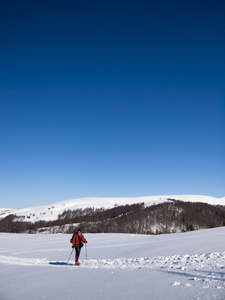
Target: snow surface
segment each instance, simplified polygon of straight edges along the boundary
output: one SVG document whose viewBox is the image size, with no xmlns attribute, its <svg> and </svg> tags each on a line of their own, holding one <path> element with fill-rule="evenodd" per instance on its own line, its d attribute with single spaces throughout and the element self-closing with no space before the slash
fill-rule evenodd
<svg viewBox="0 0 225 300">
<path fill-rule="evenodd" d="M 225 197 L 221 198 L 216 198 L 208 196 L 194 195 L 165 195 L 163 196 L 150 196 L 142 197 L 106 198 L 102 197 L 96 198 L 96 197 L 73 199 L 64 201 L 49 205 L 19 209 L 6 209 L 4 208 L 0 209 L 0 218 L 4 218 L 10 214 L 15 214 L 19 217 L 24 216 L 24 221 L 28 221 L 33 222 L 41 220 L 49 221 L 56 220 L 59 214 L 61 214 L 66 210 L 71 210 L 82 209 L 91 207 L 96 208 L 112 208 L 116 205 L 122 205 L 138 203 L 144 202 L 146 206 L 150 206 L 156 204 L 163 203 L 169 199 L 173 199 L 192 202 L 202 202 L 214 205 L 225 205 Z"/>
<path fill-rule="evenodd" d="M 1 278 L 0 293 L 0 300 L 26 300 L 55 299 L 55 300 L 80 298 L 98 300 L 113 299 L 148 299 L 161 300 L 165 299 L 180 300 L 200 299 L 209 300 L 225 300 L 225 227 L 218 228 L 183 233 L 160 235 L 156 236 L 150 235 L 120 234 L 84 234 L 88 241 L 87 248 L 87 261 L 85 247 L 82 248 L 79 267 L 74 267 L 74 252 L 68 264 L 67 262 L 71 252 L 70 235 L 66 234 L 45 235 L 39 234 L 33 235 L 0 233 L 0 274 Z"/>
</svg>

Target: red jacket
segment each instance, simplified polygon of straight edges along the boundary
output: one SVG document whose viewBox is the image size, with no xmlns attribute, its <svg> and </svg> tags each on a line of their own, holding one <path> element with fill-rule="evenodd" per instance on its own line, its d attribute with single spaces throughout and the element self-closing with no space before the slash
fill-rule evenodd
<svg viewBox="0 0 225 300">
<path fill-rule="evenodd" d="M 86 243 L 86 241 L 83 235 L 81 233 L 80 237 L 78 234 L 75 234 L 72 239 L 72 245 L 75 246 L 80 246 L 80 244 L 84 243 L 82 242 Z"/>
</svg>

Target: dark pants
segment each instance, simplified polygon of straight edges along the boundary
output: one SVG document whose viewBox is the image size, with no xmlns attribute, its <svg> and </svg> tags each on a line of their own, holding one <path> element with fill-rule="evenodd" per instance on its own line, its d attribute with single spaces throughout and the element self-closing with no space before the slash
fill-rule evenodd
<svg viewBox="0 0 225 300">
<path fill-rule="evenodd" d="M 78 261 L 81 249 L 81 247 L 79 246 L 75 246 L 75 253 L 76 251 L 75 256 L 75 261 L 77 262 Z"/>
</svg>

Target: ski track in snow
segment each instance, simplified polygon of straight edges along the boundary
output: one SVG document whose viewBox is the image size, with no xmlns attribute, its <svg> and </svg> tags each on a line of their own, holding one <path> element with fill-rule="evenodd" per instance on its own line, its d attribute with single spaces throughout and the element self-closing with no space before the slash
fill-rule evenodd
<svg viewBox="0 0 225 300">
<path fill-rule="evenodd" d="M 201 281 L 203 288 L 209 288 L 211 284 L 216 284 L 218 289 L 225 289 L 225 252 L 216 252 L 207 254 L 185 255 L 164 256 L 152 257 L 129 258 L 107 259 L 93 259 L 81 261 L 79 268 L 110 269 L 125 269 L 136 270 L 138 269 L 148 271 L 166 272 L 170 274 L 178 275 L 186 277 L 193 282 Z M 11 256 L 6 256 L 0 255 L 0 264 L 26 266 L 49 267 L 64 267 L 74 269 L 74 264 L 72 264 L 72 259 L 69 263 L 65 262 L 51 262 L 46 259 L 28 258 L 23 258 Z M 174 286 L 180 286 L 184 285 L 180 281 L 176 281 L 170 284 Z M 186 283 L 185 287 L 191 287 L 192 283 Z"/>
</svg>

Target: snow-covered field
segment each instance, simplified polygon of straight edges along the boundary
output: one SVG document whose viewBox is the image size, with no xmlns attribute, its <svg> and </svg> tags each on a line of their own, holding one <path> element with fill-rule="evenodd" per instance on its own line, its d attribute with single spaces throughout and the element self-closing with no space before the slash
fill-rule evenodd
<svg viewBox="0 0 225 300">
<path fill-rule="evenodd" d="M 0 274 L 1 278 L 0 295 L 0 300 L 28 300 L 53 299 L 57 300 L 66 299 L 117 299 L 170 299 L 174 300 L 179 299 L 209 299 L 225 299 L 225 227 L 183 233 L 157 236 L 125 234 L 84 234 L 88 241 L 87 248 L 87 262 L 84 247 L 80 256 L 81 264 L 78 268 L 73 265 L 74 254 L 68 265 L 67 261 L 71 252 L 70 235 L 36 235 L 0 233 Z"/>
<path fill-rule="evenodd" d="M 144 202 L 146 206 L 150 206 L 156 204 L 162 203 L 168 201 L 168 199 L 173 199 L 191 202 L 200 202 L 207 203 L 213 205 L 225 205 L 225 197 L 221 198 L 217 198 L 208 196 L 196 195 L 165 195 L 161 196 L 132 197 L 94 197 L 73 199 L 60 202 L 49 205 L 17 209 L 4 208 L 0 208 L 0 219 L 4 218 L 10 214 L 14 214 L 19 217 L 24 217 L 24 221 L 30 222 L 34 222 L 42 220 L 47 221 L 57 220 L 59 214 L 61 214 L 66 210 L 72 210 L 88 208 L 92 207 L 95 208 L 106 208 L 104 209 L 112 208 L 116 205 L 122 205 L 140 203 Z"/>
</svg>

